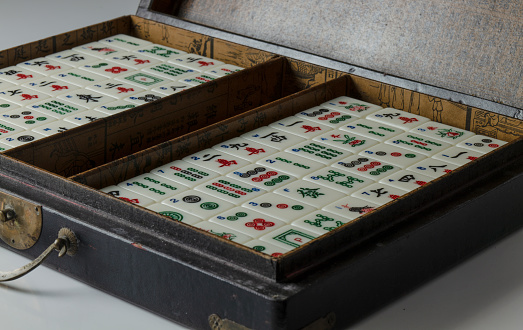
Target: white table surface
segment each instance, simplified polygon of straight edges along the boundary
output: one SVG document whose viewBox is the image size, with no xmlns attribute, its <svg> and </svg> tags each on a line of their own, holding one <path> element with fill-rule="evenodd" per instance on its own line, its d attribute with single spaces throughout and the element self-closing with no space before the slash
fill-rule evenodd
<svg viewBox="0 0 523 330">
<path fill-rule="evenodd" d="M 523 231 L 519 231 L 503 241 L 372 315 L 352 328 L 361 330 L 382 329 L 420 329 L 429 330 L 458 329 L 462 330 L 523 329 Z M 40 267 L 28 276 L 7 284 L 0 284 L 0 329 L 36 329 L 41 330 L 78 329 L 184 329 L 178 325 L 44 267 Z M 0 0 L 0 49 L 5 49 L 121 16 L 135 13 L 140 0 Z M 0 247 L 0 271 L 12 270 L 29 261 Z"/>
</svg>

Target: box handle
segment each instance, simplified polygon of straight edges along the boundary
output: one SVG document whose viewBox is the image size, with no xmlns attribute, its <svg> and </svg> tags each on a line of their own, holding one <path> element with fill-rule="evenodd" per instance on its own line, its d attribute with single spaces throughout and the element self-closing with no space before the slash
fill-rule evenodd
<svg viewBox="0 0 523 330">
<path fill-rule="evenodd" d="M 0 282 L 5 282 L 17 279 L 27 274 L 36 268 L 51 254 L 53 250 L 59 251 L 58 257 L 62 257 L 66 254 L 71 256 L 77 253 L 78 247 L 78 241 L 74 232 L 67 228 L 63 228 L 58 232 L 58 237 L 43 253 L 30 263 L 13 271 L 5 272 L 0 271 Z"/>
</svg>

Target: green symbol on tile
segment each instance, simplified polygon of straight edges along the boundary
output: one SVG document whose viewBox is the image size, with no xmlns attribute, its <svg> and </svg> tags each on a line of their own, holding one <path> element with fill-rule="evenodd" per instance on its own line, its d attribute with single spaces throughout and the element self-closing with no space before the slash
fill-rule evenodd
<svg viewBox="0 0 523 330">
<path fill-rule="evenodd" d="M 228 240 L 233 240 L 238 237 L 237 236 L 231 233 L 221 232 L 215 232 L 212 230 L 210 230 L 210 233 L 214 234 L 220 237 L 224 238 Z"/>
<path fill-rule="evenodd" d="M 255 247 L 251 247 L 255 250 L 261 252 L 267 249 L 263 246 L 253 246 Z"/>
<path fill-rule="evenodd" d="M 93 65 L 92 68 L 100 68 L 104 66 L 106 66 L 109 64 L 105 63 L 101 63 L 97 65 Z"/>
<path fill-rule="evenodd" d="M 340 221 L 336 221 L 336 226 L 330 227 L 325 227 L 322 229 L 329 231 L 331 231 L 343 225 L 344 225 L 344 223 Z"/>
<path fill-rule="evenodd" d="M 29 120 L 24 123 L 29 124 L 33 124 L 36 122 L 32 120 Z"/>
<path fill-rule="evenodd" d="M 247 216 L 247 213 L 243 212 L 237 212 L 236 215 L 238 217 L 243 217 Z"/>
<path fill-rule="evenodd" d="M 39 121 L 44 121 L 48 118 L 44 117 L 37 117 L 36 120 Z"/>
<path fill-rule="evenodd" d="M 237 216 L 228 216 L 226 219 L 230 221 L 235 221 L 239 219 Z"/>
<path fill-rule="evenodd" d="M 294 210 L 302 210 L 304 207 L 300 205 L 293 205 L 291 208 Z"/>
<path fill-rule="evenodd" d="M 309 224 L 313 226 L 320 227 L 322 226 L 322 222 L 325 221 L 334 221 L 334 219 L 332 218 L 330 218 L 321 214 L 316 214 L 316 219 L 312 220 L 305 220 L 304 222 Z"/>
<path fill-rule="evenodd" d="M 439 129 L 437 133 L 441 137 L 445 138 L 456 139 L 462 136 L 464 133 L 460 131 L 456 131 L 452 129 Z"/>
<path fill-rule="evenodd" d="M 150 86 L 163 81 L 164 80 L 144 73 L 138 73 L 130 76 L 124 78 L 124 79 L 137 83 L 147 86 Z"/>
<path fill-rule="evenodd" d="M 298 247 L 303 244 L 307 242 L 308 240 L 312 240 L 317 238 L 299 231 L 294 229 L 290 229 L 290 230 L 284 232 L 272 238 L 275 240 L 280 242 L 297 248 Z"/>
<path fill-rule="evenodd" d="M 324 194 L 319 192 L 319 189 L 321 188 L 299 188 L 301 189 L 297 189 L 297 192 L 301 194 L 303 198 L 308 197 L 314 198 L 315 199 L 322 195 L 326 195 Z"/>
<path fill-rule="evenodd" d="M 182 221 L 183 219 L 183 215 L 177 212 L 171 211 L 161 211 L 160 214 L 167 216 L 177 221 Z"/>
<path fill-rule="evenodd" d="M 201 208 L 205 210 L 211 210 L 215 209 L 219 207 L 219 204 L 214 202 L 205 202 L 200 205 Z"/>
<path fill-rule="evenodd" d="M 413 154 L 405 154 L 405 157 L 410 158 L 414 158 L 417 156 Z"/>
<path fill-rule="evenodd" d="M 7 108 L 11 106 L 8 104 L 0 104 L 0 107 L 5 108 Z"/>
<path fill-rule="evenodd" d="M 352 147 L 360 146 L 361 145 L 365 144 L 366 140 L 357 140 L 356 137 L 351 137 L 348 135 L 344 135 L 345 140 L 332 140 L 335 142 L 341 142 L 343 145 L 348 144 Z"/>
</svg>

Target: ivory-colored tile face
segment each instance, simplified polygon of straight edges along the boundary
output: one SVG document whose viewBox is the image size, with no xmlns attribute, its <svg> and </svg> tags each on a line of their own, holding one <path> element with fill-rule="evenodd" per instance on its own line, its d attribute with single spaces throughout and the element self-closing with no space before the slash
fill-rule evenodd
<svg viewBox="0 0 523 330">
<path fill-rule="evenodd" d="M 337 162 L 332 164 L 331 167 L 347 171 L 356 175 L 370 179 L 374 181 L 377 181 L 382 178 L 388 176 L 402 169 L 399 166 L 384 162 L 384 161 L 369 157 L 360 155 L 354 155 L 343 159 Z"/>
<path fill-rule="evenodd" d="M 449 143 L 456 144 L 471 137 L 475 135 L 473 132 L 468 131 L 433 121 L 429 121 L 411 130 L 412 132 Z"/>
<path fill-rule="evenodd" d="M 398 135 L 390 139 L 385 141 L 385 144 L 394 145 L 398 146 L 407 150 L 418 152 L 424 155 L 429 157 L 450 147 L 453 146 L 452 144 L 421 135 L 411 132 L 406 132 Z"/>
<path fill-rule="evenodd" d="M 307 230 L 314 233 L 318 235 L 322 235 L 327 233 L 352 221 L 340 215 L 329 212 L 325 210 L 318 210 L 294 221 L 291 225 L 300 229 Z"/>
<path fill-rule="evenodd" d="M 176 209 L 165 204 L 159 203 L 144 206 L 148 209 L 170 218 L 170 219 L 188 224 L 193 225 L 202 221 L 202 219 L 196 216 L 182 210 Z"/>
<path fill-rule="evenodd" d="M 358 218 L 367 214 L 373 211 L 380 206 L 379 204 L 370 202 L 367 200 L 351 196 L 346 196 L 334 202 L 323 207 L 322 210 L 323 210 L 342 216 L 346 219 L 351 220 Z"/>
<path fill-rule="evenodd" d="M 299 136 L 308 139 L 310 139 L 314 137 L 325 133 L 333 129 L 332 127 L 315 122 L 293 116 L 291 116 L 282 119 L 271 124 L 268 126 L 276 129 L 285 131 Z"/>
<path fill-rule="evenodd" d="M 280 152 L 259 160 L 255 163 L 265 166 L 271 166 L 271 167 L 282 171 L 288 173 L 297 178 L 301 178 L 304 176 L 321 168 L 324 166 L 322 163 L 318 162 L 286 152 Z"/>
<path fill-rule="evenodd" d="M 35 90 L 46 94 L 52 97 L 68 92 L 75 90 L 80 88 L 78 86 L 59 79 L 56 79 L 49 77 L 41 80 L 29 82 L 22 84 L 22 87 L 28 87 Z"/>
<path fill-rule="evenodd" d="M 218 77 L 222 77 L 243 70 L 244 68 L 237 66 L 229 64 L 223 64 L 225 65 L 218 66 L 213 69 L 204 72 L 207 74 Z"/>
<path fill-rule="evenodd" d="M 21 133 L 25 131 L 25 129 L 16 125 L 6 122 L 0 119 L 0 139 L 4 139 L 5 137 L 19 133 Z"/>
<path fill-rule="evenodd" d="M 304 202 L 300 202 L 293 199 L 272 193 L 266 193 L 248 201 L 241 205 L 243 206 L 268 215 L 288 223 L 317 209 Z"/>
<path fill-rule="evenodd" d="M 266 192 L 267 191 L 249 183 L 245 183 L 235 179 L 227 177 L 217 177 L 219 178 L 212 179 L 207 182 L 195 187 L 195 190 L 203 192 L 220 199 L 239 205 Z"/>
<path fill-rule="evenodd" d="M 199 73 L 199 71 L 194 70 L 181 66 L 173 64 L 167 63 L 160 63 L 141 68 L 142 71 L 148 73 L 156 75 L 171 81 L 177 81 L 193 75 Z"/>
<path fill-rule="evenodd" d="M 93 42 L 89 43 L 73 48 L 72 50 L 78 52 L 100 58 L 105 58 L 115 56 L 120 53 L 124 53 L 128 50 L 112 45 L 108 45 L 107 43 L 97 42 Z"/>
<path fill-rule="evenodd" d="M 138 105 L 140 105 L 159 100 L 165 96 L 162 94 L 151 91 L 142 91 L 142 92 L 132 95 L 124 99 L 125 101 L 132 102 Z"/>
<path fill-rule="evenodd" d="M 63 120 L 66 121 L 70 122 L 77 125 L 82 125 L 99 120 L 108 116 L 110 116 L 107 114 L 99 111 L 93 110 L 89 109 L 91 110 L 86 110 L 79 113 L 64 117 Z"/>
<path fill-rule="evenodd" d="M 279 150 L 284 150 L 289 147 L 299 143 L 305 141 L 306 139 L 290 133 L 267 126 L 264 126 L 244 134 L 240 137 L 275 148 Z"/>
<path fill-rule="evenodd" d="M 69 102 L 84 107 L 88 109 L 93 109 L 99 106 L 116 101 L 117 99 L 113 97 L 91 90 L 85 89 L 78 89 L 68 93 L 64 93 L 57 96 L 57 99 Z"/>
<path fill-rule="evenodd" d="M 212 218 L 208 221 L 216 223 L 240 233 L 256 238 L 261 236 L 285 225 L 285 222 L 279 220 L 271 216 L 243 207 L 235 207 L 217 215 Z"/>
<path fill-rule="evenodd" d="M 434 178 L 412 171 L 402 170 L 387 177 L 383 178 L 378 182 L 384 183 L 394 187 L 399 188 L 403 190 L 410 191 L 414 190 L 423 186 L 432 180 Z"/>
<path fill-rule="evenodd" d="M 114 186 L 109 186 L 99 190 L 103 192 L 130 203 L 140 206 L 145 206 L 149 205 L 154 204 L 154 200 L 139 194 L 123 188 L 113 185 Z"/>
<path fill-rule="evenodd" d="M 121 75 L 125 75 L 137 71 L 137 69 L 132 67 L 110 61 L 103 59 L 99 59 L 99 60 L 85 64 L 85 65 L 78 67 L 79 69 L 102 76 L 106 77 L 106 79 L 113 79 Z"/>
<path fill-rule="evenodd" d="M 250 162 L 235 156 L 226 153 L 220 152 L 217 150 L 209 148 L 185 157 L 182 160 L 199 166 L 218 173 L 222 175 L 226 174 L 242 167 L 250 164 Z"/>
<path fill-rule="evenodd" d="M 451 172 L 460 166 L 448 162 L 432 158 L 428 158 L 419 162 L 408 167 L 407 169 L 415 172 L 420 173 L 433 178 L 437 178 Z"/>
<path fill-rule="evenodd" d="M 384 184 L 379 182 L 369 185 L 362 189 L 351 194 L 351 196 L 359 198 L 375 204 L 380 206 L 392 201 L 406 194 L 407 190 L 402 189 L 391 186 L 392 185 Z"/>
<path fill-rule="evenodd" d="M 106 58 L 115 63 L 124 65 L 127 67 L 131 67 L 136 70 L 139 70 L 145 67 L 158 64 L 163 63 L 163 61 L 135 52 L 128 51 L 130 52 L 119 53 L 114 56 Z"/>
<path fill-rule="evenodd" d="M 86 54 L 85 53 L 72 50 L 66 50 L 46 56 L 47 59 L 53 60 L 59 63 L 63 63 L 69 66 L 76 67 L 82 66 L 88 63 L 99 59 L 99 57 L 94 56 Z"/>
<path fill-rule="evenodd" d="M 464 165 L 472 161 L 474 161 L 478 158 L 484 155 L 483 153 L 470 149 L 463 148 L 459 147 L 452 147 L 432 156 L 432 158 L 443 161 L 448 162 L 460 166 Z"/>
<path fill-rule="evenodd" d="M 220 174 L 203 167 L 180 160 L 178 160 L 173 162 L 169 163 L 150 171 L 152 173 L 188 187 L 193 188 L 202 183 L 218 177 L 220 176 Z"/>
<path fill-rule="evenodd" d="M 14 86 L 0 91 L 0 99 L 16 104 L 21 107 L 24 107 L 50 98 L 50 96 L 44 93 L 38 91 L 31 88 L 20 86 Z"/>
<path fill-rule="evenodd" d="M 65 71 L 51 76 L 51 78 L 58 79 L 66 82 L 83 88 L 84 87 L 91 85 L 95 83 L 99 83 L 108 79 L 106 76 L 104 76 L 76 68 L 71 70 Z"/>
<path fill-rule="evenodd" d="M 195 54 L 185 54 L 168 60 L 168 62 L 202 72 L 224 65 L 225 63 L 220 61 L 202 56 Z"/>
<path fill-rule="evenodd" d="M 296 177 L 266 165 L 262 166 L 258 164 L 250 164 L 227 174 L 227 177 L 230 177 L 249 185 L 255 186 L 266 191 L 270 191 L 293 181 L 296 180 Z"/>
<path fill-rule="evenodd" d="M 313 232 L 290 225 L 286 225 L 260 237 L 260 240 L 277 246 L 283 248 L 297 248 L 303 245 L 320 236 Z"/>
<path fill-rule="evenodd" d="M 107 80 L 102 82 L 86 86 L 85 89 L 90 90 L 119 99 L 124 99 L 130 96 L 146 91 L 146 89 L 134 86 L 135 85 L 128 84 L 121 82 L 116 82 L 111 80 Z"/>
<path fill-rule="evenodd" d="M 124 74 L 119 76 L 114 79 L 117 81 L 127 83 L 142 88 L 146 89 L 150 89 L 160 85 L 164 84 L 170 80 L 157 75 L 141 71 L 132 71 L 134 72 Z"/>
<path fill-rule="evenodd" d="M 78 114 L 81 112 L 88 110 L 86 107 L 80 106 L 67 101 L 62 100 L 58 100 L 54 98 L 50 98 L 43 101 L 33 103 L 27 108 L 33 109 L 46 114 L 54 117 L 58 119 L 62 119 L 65 117 L 70 116 L 74 114 Z"/>
<path fill-rule="evenodd" d="M 24 131 L 22 132 L 10 135 L 6 137 L 1 137 L 0 139 L 0 143 L 2 143 L 8 145 L 12 147 L 16 147 L 24 145 L 35 141 L 44 138 L 45 136 L 41 134 L 31 131 Z"/>
<path fill-rule="evenodd" d="M 50 136 L 56 134 L 61 133 L 73 128 L 78 127 L 78 125 L 68 122 L 61 120 L 57 120 L 37 127 L 32 129 L 32 131 L 46 136 Z"/>
<path fill-rule="evenodd" d="M 194 74 L 184 77 L 178 80 L 178 82 L 190 85 L 197 86 L 214 80 L 218 78 L 212 75 L 204 73 L 194 73 Z"/>
<path fill-rule="evenodd" d="M 300 112 L 294 115 L 296 117 L 302 119 L 306 119 L 310 121 L 335 128 L 339 128 L 348 124 L 360 118 L 356 116 L 343 109 L 338 110 L 329 108 L 322 106 L 318 106 Z"/>
<path fill-rule="evenodd" d="M 255 142 L 245 138 L 238 137 L 223 142 L 212 147 L 212 148 L 225 153 L 235 156 L 253 163 L 272 154 L 279 152 L 279 150 L 275 148 L 270 147 L 260 143 Z"/>
<path fill-rule="evenodd" d="M 313 140 L 327 144 L 350 152 L 354 154 L 380 143 L 378 142 L 380 141 L 357 134 L 350 132 L 344 131 L 337 129 L 338 130 L 333 130 L 313 138 Z"/>
<path fill-rule="evenodd" d="M 195 227 L 205 231 L 212 234 L 216 235 L 226 240 L 231 241 L 238 243 L 244 243 L 252 240 L 252 237 L 229 228 L 213 222 L 207 221 L 203 221 L 194 225 Z"/>
<path fill-rule="evenodd" d="M 371 138 L 378 141 L 383 142 L 387 140 L 404 132 L 402 129 L 367 119 L 359 119 L 339 127 L 339 129 L 345 131 Z"/>
<path fill-rule="evenodd" d="M 165 83 L 157 86 L 151 89 L 151 91 L 165 95 L 165 96 L 175 94 L 186 90 L 195 86 L 191 85 L 185 83 L 173 81 L 169 81 Z"/>
<path fill-rule="evenodd" d="M 151 44 L 146 46 L 141 47 L 133 51 L 135 53 L 156 59 L 162 61 L 167 61 L 183 55 L 188 54 L 186 52 L 176 49 L 161 45 L 155 44 Z"/>
<path fill-rule="evenodd" d="M 123 34 L 118 34 L 113 36 L 106 38 L 100 40 L 100 42 L 106 44 L 128 50 L 134 50 L 142 48 L 142 47 L 151 45 L 153 44 L 149 41 Z"/>
<path fill-rule="evenodd" d="M 6 100 L 0 99 L 0 114 L 6 112 L 10 111 L 14 109 L 21 108 L 21 106 L 17 104 Z"/>
<path fill-rule="evenodd" d="M 308 181 L 313 182 L 344 193 L 349 194 L 366 186 L 375 182 L 374 180 L 362 176 L 358 176 L 350 172 L 341 169 L 330 167 L 325 167 L 321 169 L 305 176 L 303 179 Z"/>
<path fill-rule="evenodd" d="M 16 66 L 25 69 L 47 76 L 68 70 L 73 69 L 74 67 L 54 60 L 42 57 L 43 58 L 38 58 L 20 63 Z"/>
<path fill-rule="evenodd" d="M 55 121 L 56 119 L 44 113 L 26 108 L 21 108 L 13 110 L 4 113 L 0 115 L 0 120 L 13 124 L 22 128 L 26 130 L 30 130 L 39 126 Z"/>
<path fill-rule="evenodd" d="M 118 186 L 137 193 L 159 202 L 169 197 L 182 192 L 188 189 L 187 187 L 162 177 L 150 173 L 146 173 L 122 182 L 118 183 Z"/>
<path fill-rule="evenodd" d="M 133 102 L 128 101 L 121 99 L 119 99 L 119 100 L 101 105 L 94 108 L 94 110 L 107 114 L 108 116 L 137 107 L 139 105 Z"/>
<path fill-rule="evenodd" d="M 182 193 L 172 196 L 162 201 L 161 203 L 180 210 L 187 212 L 200 218 L 206 220 L 213 216 L 222 212 L 235 206 L 234 204 L 223 200 L 214 196 L 195 190 L 188 190 Z"/>
<path fill-rule="evenodd" d="M 30 82 L 36 81 L 46 77 L 45 75 L 36 72 L 19 66 L 11 66 L 1 69 L 0 70 L 0 81 L 4 81 L 13 85 L 21 85 L 25 83 Z"/>
<path fill-rule="evenodd" d="M 377 160 L 396 165 L 402 168 L 405 168 L 428 157 L 418 152 L 411 151 L 398 147 L 392 145 L 384 144 L 379 144 L 367 149 L 360 152 L 359 155 L 366 157 L 371 157 Z"/>
<path fill-rule="evenodd" d="M 397 127 L 405 131 L 408 131 L 425 123 L 431 121 L 427 118 L 404 111 L 392 108 L 386 108 L 375 112 L 367 116 L 366 118 L 372 120 L 392 126 Z"/>
<path fill-rule="evenodd" d="M 376 105 L 356 99 L 345 96 L 341 96 L 322 104 L 321 106 L 333 109 L 339 111 L 343 111 L 357 117 L 363 118 L 368 115 L 372 113 L 382 109 L 381 106 Z"/>
<path fill-rule="evenodd" d="M 319 162 L 325 165 L 329 165 L 352 154 L 350 151 L 330 145 L 316 141 L 311 141 L 307 140 L 285 149 L 285 152 L 289 153 L 294 154 L 301 157 L 311 159 L 314 161 Z"/>
<path fill-rule="evenodd" d="M 475 135 L 463 141 L 459 142 L 456 146 L 476 151 L 485 154 L 490 152 L 508 143 L 501 140 L 486 136 L 482 135 Z"/>
<path fill-rule="evenodd" d="M 316 183 L 304 180 L 298 180 L 275 190 L 274 193 L 290 198 L 302 203 L 306 203 L 311 206 L 317 208 L 321 208 L 335 200 L 342 198 L 347 195 L 341 192 Z"/>
<path fill-rule="evenodd" d="M 273 244 L 263 241 L 256 239 L 252 240 L 241 244 L 248 247 L 249 247 L 256 251 L 269 255 L 273 257 L 279 257 L 281 256 L 292 249 L 292 247 L 288 246 L 277 246 Z"/>
</svg>

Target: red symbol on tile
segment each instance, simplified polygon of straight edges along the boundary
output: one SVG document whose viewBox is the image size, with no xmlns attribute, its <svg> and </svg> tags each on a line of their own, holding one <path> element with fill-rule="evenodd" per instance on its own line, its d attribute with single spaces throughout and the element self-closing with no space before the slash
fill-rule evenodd
<svg viewBox="0 0 523 330">
<path fill-rule="evenodd" d="M 404 124 L 406 124 L 418 121 L 416 118 L 400 117 L 399 118 L 399 119 L 404 121 L 403 125 Z"/>
<path fill-rule="evenodd" d="M 216 161 L 222 165 L 218 166 L 221 168 L 221 167 L 235 165 L 238 163 L 234 160 L 230 161 L 223 159 L 219 159 Z"/>
<path fill-rule="evenodd" d="M 416 181 L 414 182 L 420 186 L 422 186 L 426 184 L 426 182 L 424 181 Z"/>
<path fill-rule="evenodd" d="M 472 161 L 476 160 L 477 158 L 478 157 L 470 156 L 466 158 Z"/>
<path fill-rule="evenodd" d="M 488 146 L 492 148 L 496 148 L 500 146 L 497 144 L 489 144 Z"/>
<path fill-rule="evenodd" d="M 452 170 L 446 169 L 444 171 L 445 173 L 449 173 L 453 171 Z"/>
<path fill-rule="evenodd" d="M 134 90 L 133 88 L 129 88 L 119 87 L 116 89 L 120 91 L 117 93 L 127 93 L 131 91 L 135 91 Z"/>
<path fill-rule="evenodd" d="M 111 67 L 113 68 L 105 69 L 106 72 L 114 73 L 112 74 L 118 74 L 122 72 L 128 71 L 127 69 L 119 67 Z"/>
<path fill-rule="evenodd" d="M 93 46 L 89 46 L 88 48 L 95 51 L 102 52 L 115 52 L 115 50 L 114 49 L 106 48 L 94 48 Z"/>
<path fill-rule="evenodd" d="M 68 86 L 67 86 L 52 85 L 50 86 L 54 89 L 51 91 L 55 92 L 54 91 L 64 90 L 62 89 L 68 89 Z"/>
<path fill-rule="evenodd" d="M 362 111 L 367 109 L 363 106 L 359 105 L 354 105 L 348 110 L 353 111 Z"/>
<path fill-rule="evenodd" d="M 62 69 L 61 68 L 60 66 L 46 65 L 44 66 L 48 69 L 44 70 L 46 71 L 58 69 Z"/>
<path fill-rule="evenodd" d="M 139 200 L 137 199 L 131 199 L 124 197 L 120 197 L 120 199 L 121 199 L 128 202 L 135 204 L 139 204 Z"/>
<path fill-rule="evenodd" d="M 411 140 L 411 142 L 417 144 L 425 146 L 428 144 L 426 143 L 425 143 L 415 140 Z"/>
<path fill-rule="evenodd" d="M 337 135 L 332 134 L 331 137 L 336 138 L 340 138 L 340 135 L 339 134 Z"/>
<path fill-rule="evenodd" d="M 256 230 L 265 230 L 267 226 L 268 227 L 271 227 L 275 225 L 273 222 L 265 221 L 265 220 L 260 218 L 257 218 L 252 221 L 253 222 L 248 222 L 244 225 L 251 228 L 253 228 Z"/>
<path fill-rule="evenodd" d="M 136 65 L 144 64 L 146 63 L 150 63 L 150 61 L 148 60 L 134 59 L 134 60 L 136 63 Z"/>
<path fill-rule="evenodd" d="M 259 149 L 254 148 L 250 147 L 248 147 L 243 150 L 245 150 L 251 153 L 249 155 L 257 154 L 261 153 L 265 153 L 265 150 L 261 148 Z"/>
<path fill-rule="evenodd" d="M 321 130 L 321 128 L 319 127 L 313 127 L 309 125 L 303 125 L 302 128 L 306 130 L 305 133 L 309 132 L 313 132 L 317 130 Z"/>
<path fill-rule="evenodd" d="M 341 101 L 338 103 L 343 105 L 347 104 L 347 102 Z"/>
<path fill-rule="evenodd" d="M 270 255 L 273 257 L 279 257 L 283 255 L 283 253 L 279 253 L 277 252 Z"/>
<path fill-rule="evenodd" d="M 438 128 L 436 127 L 430 126 L 426 128 L 429 130 L 435 130 Z"/>
<path fill-rule="evenodd" d="M 361 141 L 363 140 L 355 140 L 350 142 L 349 141 L 349 145 L 357 145 L 363 142 Z"/>
<path fill-rule="evenodd" d="M 458 136 L 461 134 L 457 132 L 448 132 L 445 134 L 449 137 L 453 137 Z"/>
<path fill-rule="evenodd" d="M 279 204 L 278 203 L 277 208 L 281 209 L 285 209 L 289 207 L 288 206 L 287 204 Z"/>
<path fill-rule="evenodd" d="M 37 95 L 23 94 L 20 96 L 24 99 L 22 100 L 30 100 L 34 98 L 38 98 L 38 96 Z"/>
<path fill-rule="evenodd" d="M 395 195 L 391 194 L 390 196 L 389 194 L 389 198 L 394 199 L 396 199 L 400 197 L 399 195 Z"/>
<path fill-rule="evenodd" d="M 299 238 L 294 238 L 295 241 L 302 243 L 302 238 L 301 238 L 297 237 Z"/>
<path fill-rule="evenodd" d="M 16 80 L 31 78 L 33 77 L 32 75 L 18 74 L 17 73 L 17 77 L 20 77 Z"/>
<path fill-rule="evenodd" d="M 196 63 L 200 64 L 200 67 L 208 66 L 210 65 L 214 65 L 214 63 L 212 62 L 199 61 Z"/>
<path fill-rule="evenodd" d="M 397 152 L 393 152 L 392 151 L 391 156 L 396 157 L 398 157 L 402 155 L 401 153 Z"/>
<path fill-rule="evenodd" d="M 27 120 L 33 119 L 35 117 L 33 116 L 24 116 L 23 118 Z"/>
<path fill-rule="evenodd" d="M 371 162 L 370 165 L 374 166 L 378 166 L 381 165 L 381 162 Z"/>
</svg>

